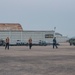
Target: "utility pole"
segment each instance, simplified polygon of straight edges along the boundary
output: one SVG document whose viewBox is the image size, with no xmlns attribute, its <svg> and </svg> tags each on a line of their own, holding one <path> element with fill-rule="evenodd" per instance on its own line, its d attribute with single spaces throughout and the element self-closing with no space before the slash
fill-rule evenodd
<svg viewBox="0 0 75 75">
<path fill-rule="evenodd" d="M 54 36 L 55 38 L 56 27 L 54 27 Z"/>
</svg>

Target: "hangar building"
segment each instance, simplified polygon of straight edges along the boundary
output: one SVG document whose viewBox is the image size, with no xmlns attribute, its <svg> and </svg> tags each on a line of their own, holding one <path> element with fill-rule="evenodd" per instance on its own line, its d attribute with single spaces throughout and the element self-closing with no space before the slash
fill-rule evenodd
<svg viewBox="0 0 75 75">
<path fill-rule="evenodd" d="M 24 42 L 28 42 L 28 39 L 31 37 L 33 41 L 33 43 L 38 43 L 40 40 L 45 41 L 49 43 L 52 42 L 54 35 L 54 31 L 53 30 L 49 31 L 44 31 L 40 30 L 39 32 L 39 30 L 37 31 L 31 30 L 33 31 L 29 30 L 31 31 L 23 30 L 22 26 L 18 23 L 0 23 L 0 39 L 5 40 L 7 36 L 8 37 L 10 38 L 10 44 L 15 44 L 18 42 L 16 41 Z M 66 41 L 68 38 L 69 37 L 63 36 L 59 33 L 55 33 L 55 35 L 57 39 L 58 42 L 66 42 Z"/>
</svg>

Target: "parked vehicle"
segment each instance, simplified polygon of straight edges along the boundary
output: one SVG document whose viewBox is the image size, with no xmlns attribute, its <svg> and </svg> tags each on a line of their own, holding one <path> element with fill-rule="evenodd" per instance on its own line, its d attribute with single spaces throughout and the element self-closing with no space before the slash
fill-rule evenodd
<svg viewBox="0 0 75 75">
<path fill-rule="evenodd" d="M 46 46 L 47 45 L 46 41 L 41 41 L 40 39 L 39 44 L 41 46 Z"/>
<path fill-rule="evenodd" d="M 70 38 L 72 39 L 69 39 L 70 46 L 73 45 L 75 46 L 75 38 Z"/>
<path fill-rule="evenodd" d="M 4 46 L 5 45 L 5 41 L 1 39 L 0 42 L 0 46 Z"/>
<path fill-rule="evenodd" d="M 28 43 L 26 42 L 20 41 L 22 40 L 17 40 L 16 45 L 19 46 L 24 46 L 24 45 L 28 46 Z"/>
</svg>

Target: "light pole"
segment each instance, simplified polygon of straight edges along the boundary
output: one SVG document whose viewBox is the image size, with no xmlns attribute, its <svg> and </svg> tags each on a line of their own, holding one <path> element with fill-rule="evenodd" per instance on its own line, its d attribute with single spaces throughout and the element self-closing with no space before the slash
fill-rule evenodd
<svg viewBox="0 0 75 75">
<path fill-rule="evenodd" d="M 55 38 L 55 33 L 56 27 L 54 27 L 54 36 Z"/>
</svg>

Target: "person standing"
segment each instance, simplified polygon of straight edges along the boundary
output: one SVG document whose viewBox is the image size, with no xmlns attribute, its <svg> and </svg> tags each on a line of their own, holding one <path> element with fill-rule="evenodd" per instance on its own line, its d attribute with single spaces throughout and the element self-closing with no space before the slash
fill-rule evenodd
<svg viewBox="0 0 75 75">
<path fill-rule="evenodd" d="M 56 37 L 54 37 L 53 42 L 53 50 L 55 46 L 57 48 L 58 48 L 57 45 Z"/>
<path fill-rule="evenodd" d="M 7 37 L 5 41 L 5 49 L 8 49 L 9 51 L 9 37 Z"/>
<path fill-rule="evenodd" d="M 29 49 L 31 49 L 32 45 L 32 38 L 29 38 L 28 43 L 29 41 Z"/>
</svg>

